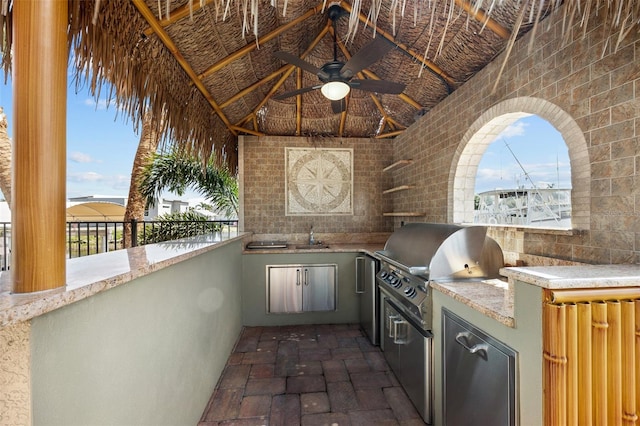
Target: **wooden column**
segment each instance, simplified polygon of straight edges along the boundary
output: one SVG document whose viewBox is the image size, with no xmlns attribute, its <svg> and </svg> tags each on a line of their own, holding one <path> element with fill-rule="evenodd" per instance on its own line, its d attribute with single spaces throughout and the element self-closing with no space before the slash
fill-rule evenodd
<svg viewBox="0 0 640 426">
<path fill-rule="evenodd" d="M 36 1 L 18 1 L 13 3 L 14 46 L 13 65 L 13 108 L 14 114 L 12 212 L 12 255 L 11 266 L 14 293 L 23 293 L 51 289 L 64 286 L 66 282 L 65 230 L 66 214 L 66 96 L 68 47 L 67 47 L 68 0 L 40 0 Z"/>
</svg>

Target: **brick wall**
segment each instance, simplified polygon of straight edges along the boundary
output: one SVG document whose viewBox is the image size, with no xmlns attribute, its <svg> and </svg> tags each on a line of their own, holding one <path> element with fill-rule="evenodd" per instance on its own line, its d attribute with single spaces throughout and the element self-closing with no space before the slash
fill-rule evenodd
<svg viewBox="0 0 640 426">
<path fill-rule="evenodd" d="M 275 137 L 252 137 L 246 136 L 240 138 L 239 144 L 242 202 L 244 215 L 244 230 L 260 234 L 275 234 L 290 239 L 292 234 L 306 235 L 312 223 L 317 239 L 326 238 L 326 234 L 342 234 L 341 240 L 350 238 L 348 234 L 384 233 L 388 234 L 392 228 L 393 221 L 382 214 L 392 209 L 390 195 L 383 195 L 382 191 L 391 187 L 391 174 L 381 172 L 392 160 L 393 147 L 391 140 Z M 353 188 L 353 215 L 319 215 L 285 216 L 285 147 L 352 148 L 354 177 Z"/>
<path fill-rule="evenodd" d="M 394 160 L 412 158 L 414 163 L 393 173 L 393 185 L 414 184 L 415 189 L 393 195 L 394 210 L 424 212 L 426 216 L 418 218 L 396 218 L 394 226 L 399 226 L 401 220 L 455 222 L 457 206 L 470 202 L 466 188 L 472 185 L 467 176 L 458 176 L 465 168 L 459 164 L 472 158 L 469 149 L 474 131 L 501 114 L 523 112 L 540 114 L 562 133 L 569 147 L 572 168 L 574 232 L 536 232 L 496 227 L 490 231 L 508 253 L 508 259 L 519 260 L 546 257 L 586 263 L 638 263 L 640 259 L 640 143 L 640 34 L 633 30 L 614 52 L 617 33 L 608 39 L 609 31 L 602 23 L 603 12 L 590 18 L 585 37 L 578 23 L 571 28 L 566 44 L 562 39 L 562 9 L 546 20 L 539 29 L 531 51 L 527 51 L 530 35 L 516 43 L 495 91 L 491 91 L 503 61 L 502 55 L 438 105 L 394 141 Z"/>
</svg>

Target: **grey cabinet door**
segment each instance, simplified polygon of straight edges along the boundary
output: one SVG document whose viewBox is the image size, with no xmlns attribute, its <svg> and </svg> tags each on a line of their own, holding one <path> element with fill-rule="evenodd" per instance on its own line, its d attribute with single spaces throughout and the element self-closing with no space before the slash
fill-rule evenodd
<svg viewBox="0 0 640 426">
<path fill-rule="evenodd" d="M 304 311 L 332 311 L 336 309 L 336 285 L 337 269 L 336 265 L 305 265 L 303 268 L 303 291 L 302 289 L 303 301 L 302 303 Z"/>
</svg>

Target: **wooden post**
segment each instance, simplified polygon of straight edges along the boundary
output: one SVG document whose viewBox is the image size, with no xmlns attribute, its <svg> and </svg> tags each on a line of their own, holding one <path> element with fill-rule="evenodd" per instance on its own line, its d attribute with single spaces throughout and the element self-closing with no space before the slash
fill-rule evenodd
<svg viewBox="0 0 640 426">
<path fill-rule="evenodd" d="M 65 230 L 66 186 L 66 97 L 68 48 L 67 43 L 68 0 L 42 0 L 38 1 L 18 1 L 13 3 L 14 58 L 12 79 L 13 83 L 14 137 L 13 152 L 12 263 L 13 292 L 22 293 L 51 289 L 64 286 L 66 282 Z"/>
</svg>

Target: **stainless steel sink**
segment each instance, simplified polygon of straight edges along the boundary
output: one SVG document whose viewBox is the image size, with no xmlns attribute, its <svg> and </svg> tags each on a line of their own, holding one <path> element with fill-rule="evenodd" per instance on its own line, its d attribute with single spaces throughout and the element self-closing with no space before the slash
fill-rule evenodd
<svg viewBox="0 0 640 426">
<path fill-rule="evenodd" d="M 315 244 L 311 245 L 307 244 L 308 245 L 296 245 L 295 248 L 298 249 L 325 249 L 329 248 L 329 245 L 323 244 Z"/>
</svg>

